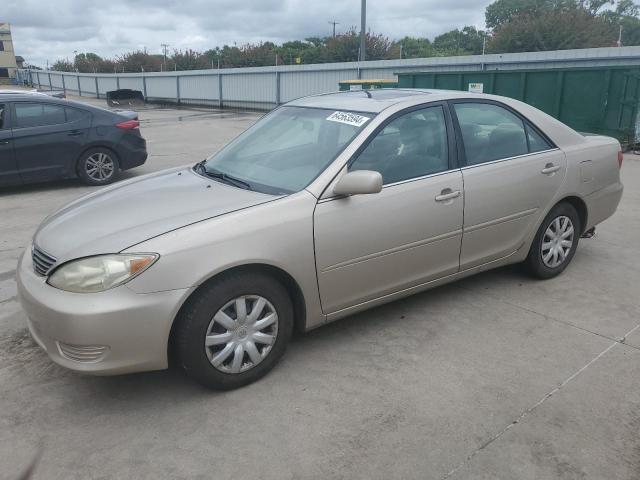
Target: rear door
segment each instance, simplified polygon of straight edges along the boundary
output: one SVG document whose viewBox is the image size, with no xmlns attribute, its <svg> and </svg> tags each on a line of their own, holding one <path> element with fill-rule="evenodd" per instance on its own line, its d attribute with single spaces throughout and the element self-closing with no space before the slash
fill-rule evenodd
<svg viewBox="0 0 640 480">
<path fill-rule="evenodd" d="M 566 174 L 566 161 L 564 153 L 553 145 L 544 134 L 518 113 L 499 102 L 474 100 L 451 101 L 453 116 L 457 124 L 457 132 L 463 145 L 464 163 L 462 170 L 465 194 L 464 223 L 460 263 L 461 270 L 470 268 L 511 255 L 521 247 L 541 216 L 548 210 Z"/>
<path fill-rule="evenodd" d="M 0 103 L 0 186 L 20 183 L 20 178 L 15 159 L 12 138 L 12 134 L 10 126 L 10 107 L 8 102 Z"/>
<path fill-rule="evenodd" d="M 66 177 L 74 175 L 75 162 L 84 148 L 91 121 L 91 114 L 84 110 L 66 106 L 61 103 L 49 103 L 45 101 L 22 101 L 14 103 L 13 114 L 13 139 L 16 158 L 21 177 L 24 182 L 34 182 Z"/>
</svg>

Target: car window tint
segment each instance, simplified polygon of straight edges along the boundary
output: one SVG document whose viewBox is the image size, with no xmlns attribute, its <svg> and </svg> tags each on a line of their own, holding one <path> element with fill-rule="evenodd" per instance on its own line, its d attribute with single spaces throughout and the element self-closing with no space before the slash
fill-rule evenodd
<svg viewBox="0 0 640 480">
<path fill-rule="evenodd" d="M 4 104 L 0 104 L 0 129 L 2 129 L 6 127 L 5 123 L 6 113 L 5 115 L 6 105 Z"/>
<path fill-rule="evenodd" d="M 48 125 L 61 124 L 66 122 L 65 109 L 60 106 L 41 103 L 33 103 L 19 102 L 15 104 L 15 110 L 16 114 L 15 123 L 17 127 L 28 127 Z"/>
<path fill-rule="evenodd" d="M 393 120 L 371 141 L 354 162 L 350 166 L 349 170 L 372 170 L 380 172 L 383 178 L 383 183 L 387 184 L 448 170 L 448 150 L 445 118 L 442 106 L 436 106 L 410 112 Z"/>
<path fill-rule="evenodd" d="M 546 139 L 545 139 L 538 133 L 529 125 L 527 123 L 526 127 L 529 143 L 529 149 L 530 153 L 543 151 L 552 148 Z"/>
<path fill-rule="evenodd" d="M 484 103 L 456 103 L 454 106 L 460 127 L 464 145 L 467 165 L 475 165 L 480 163 L 528 154 L 527 141 L 523 121 L 517 116 L 506 109 L 496 105 Z"/>
<path fill-rule="evenodd" d="M 66 119 L 67 122 L 73 122 L 81 120 L 88 120 L 89 113 L 83 110 L 77 109 L 75 108 L 65 107 Z"/>
</svg>

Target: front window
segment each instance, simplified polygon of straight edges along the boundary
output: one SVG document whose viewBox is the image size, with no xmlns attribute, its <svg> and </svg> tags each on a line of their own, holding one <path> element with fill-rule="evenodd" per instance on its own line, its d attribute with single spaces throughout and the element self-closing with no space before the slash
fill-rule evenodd
<svg viewBox="0 0 640 480">
<path fill-rule="evenodd" d="M 373 114 L 289 106 L 280 108 L 270 113 L 216 154 L 204 162 L 197 171 L 237 186 L 271 194 L 285 194 L 302 190 L 322 172 L 353 139 L 373 116 Z"/>
<path fill-rule="evenodd" d="M 435 106 L 412 111 L 393 120 L 384 127 L 368 145 L 349 167 L 350 170 L 373 170 L 381 173 L 384 185 L 437 173 L 448 170 L 448 150 L 446 125 L 444 113 L 441 106 Z"/>
</svg>

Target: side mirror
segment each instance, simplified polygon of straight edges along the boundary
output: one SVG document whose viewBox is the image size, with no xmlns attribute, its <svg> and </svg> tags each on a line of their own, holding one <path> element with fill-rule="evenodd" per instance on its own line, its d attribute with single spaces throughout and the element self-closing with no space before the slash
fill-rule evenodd
<svg viewBox="0 0 640 480">
<path fill-rule="evenodd" d="M 345 195 L 370 194 L 379 193 L 382 188 L 382 176 L 378 171 L 362 170 L 356 170 L 347 173 L 340 178 L 333 188 L 333 193 L 337 195 Z"/>
</svg>

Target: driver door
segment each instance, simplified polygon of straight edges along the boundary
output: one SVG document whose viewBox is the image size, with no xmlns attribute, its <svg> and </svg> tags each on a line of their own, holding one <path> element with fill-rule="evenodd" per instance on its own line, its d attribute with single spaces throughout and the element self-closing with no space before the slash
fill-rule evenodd
<svg viewBox="0 0 640 480">
<path fill-rule="evenodd" d="M 379 128 L 352 159 L 348 170 L 376 170 L 383 175 L 383 189 L 377 194 L 327 198 L 319 201 L 314 214 L 314 227 L 317 275 L 323 310 L 329 314 L 458 272 L 463 220 L 463 191 L 462 174 L 455 164 L 455 146 L 448 110 L 440 103 L 396 114 Z"/>
</svg>

